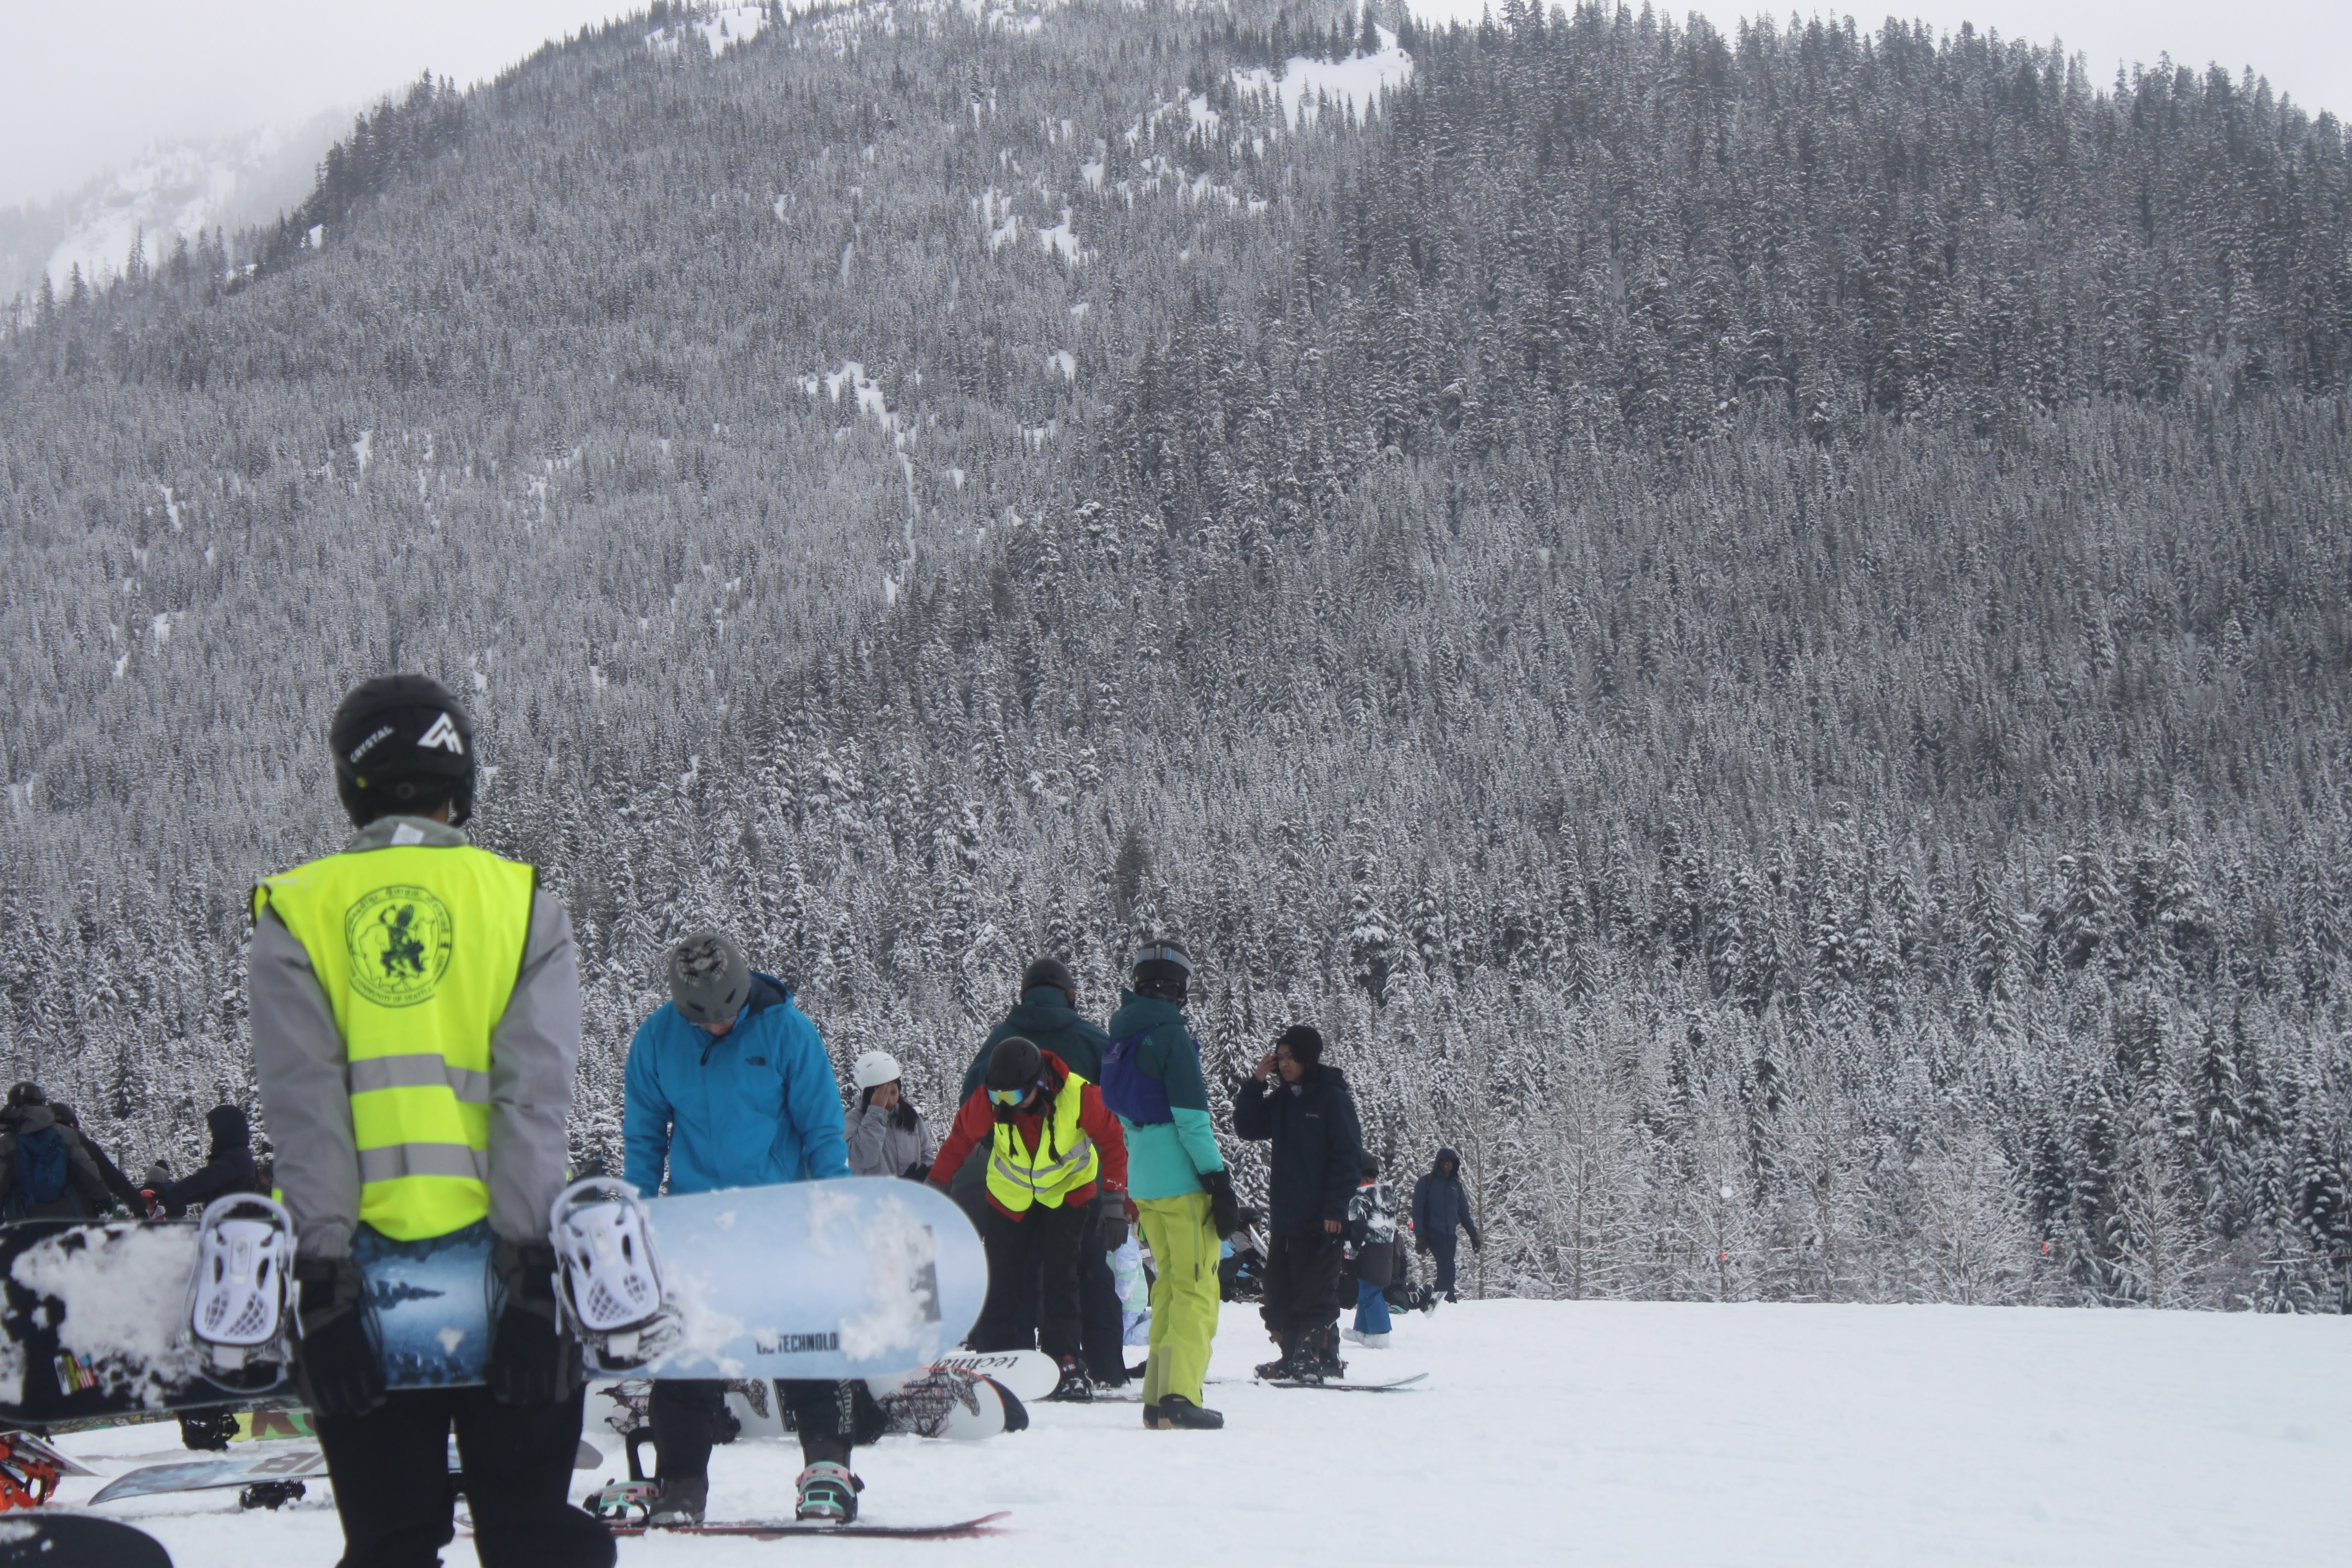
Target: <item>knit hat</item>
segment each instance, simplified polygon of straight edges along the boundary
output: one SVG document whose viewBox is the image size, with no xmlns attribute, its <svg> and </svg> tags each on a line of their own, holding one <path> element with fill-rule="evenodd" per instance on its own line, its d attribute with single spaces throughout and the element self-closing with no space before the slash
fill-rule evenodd
<svg viewBox="0 0 2352 1568">
<path fill-rule="evenodd" d="M 1076 1007 L 1076 987 L 1075 980 L 1066 964 L 1056 957 L 1040 957 L 1029 965 L 1022 978 L 1021 990 L 1024 996 L 1032 990 L 1043 987 L 1057 988 L 1069 999 L 1072 1006 Z"/>
<path fill-rule="evenodd" d="M 736 944 L 722 932 L 708 929 L 689 933 L 678 942 L 670 956 L 667 973 L 670 993 L 679 1013 L 690 1023 L 700 1025 L 734 1022 L 749 997 L 751 978 L 747 963 Z"/>
<path fill-rule="evenodd" d="M 1325 1048 L 1324 1037 L 1311 1026 L 1301 1024 L 1292 1026 L 1284 1031 L 1276 1043 L 1277 1048 L 1286 1048 L 1295 1060 L 1305 1066 L 1318 1065 Z"/>
<path fill-rule="evenodd" d="M 1024 1089 L 1040 1081 L 1044 1069 L 1043 1054 L 1035 1044 L 1024 1037 L 1013 1036 L 1001 1041 L 992 1053 L 985 1078 L 985 1087 L 992 1091 Z"/>
</svg>

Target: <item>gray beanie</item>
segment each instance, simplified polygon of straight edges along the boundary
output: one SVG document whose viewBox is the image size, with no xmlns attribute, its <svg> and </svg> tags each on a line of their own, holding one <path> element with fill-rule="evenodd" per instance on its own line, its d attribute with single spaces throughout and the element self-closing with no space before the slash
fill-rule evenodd
<svg viewBox="0 0 2352 1568">
<path fill-rule="evenodd" d="M 668 959 L 667 976 L 670 994 L 681 1016 L 693 1024 L 733 1023 L 749 997 L 751 975 L 740 949 L 726 934 L 707 929 L 690 932 L 678 942 Z"/>
</svg>

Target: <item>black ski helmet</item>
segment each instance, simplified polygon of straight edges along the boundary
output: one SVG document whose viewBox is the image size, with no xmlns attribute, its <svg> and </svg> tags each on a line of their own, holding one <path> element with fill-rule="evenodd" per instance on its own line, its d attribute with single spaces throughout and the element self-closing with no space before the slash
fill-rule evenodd
<svg viewBox="0 0 2352 1568">
<path fill-rule="evenodd" d="M 1023 1037 L 1012 1035 L 994 1047 L 984 1078 L 985 1087 L 992 1090 L 1006 1091 L 1028 1088 L 1039 1082 L 1045 1073 L 1042 1051 L 1034 1042 Z"/>
<path fill-rule="evenodd" d="M 387 814 L 425 815 L 447 800 L 452 826 L 462 826 L 470 816 L 477 775 L 473 729 L 466 710 L 441 684 L 419 674 L 373 678 L 352 689 L 339 707 L 329 729 L 339 795 L 353 825 L 362 826 Z"/>
<path fill-rule="evenodd" d="M 1194 966 L 1182 942 L 1173 937 L 1160 936 L 1150 939 L 1138 950 L 1131 970 L 1131 988 L 1139 994 L 1181 1004 L 1186 996 Z"/>
</svg>

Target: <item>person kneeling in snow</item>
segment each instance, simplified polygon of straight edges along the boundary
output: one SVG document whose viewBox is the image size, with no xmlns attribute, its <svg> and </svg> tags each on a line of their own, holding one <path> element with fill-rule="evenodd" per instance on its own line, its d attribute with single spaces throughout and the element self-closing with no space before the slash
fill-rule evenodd
<svg viewBox="0 0 2352 1568">
<path fill-rule="evenodd" d="M 1234 1132 L 1246 1141 L 1271 1141 L 1267 1256 L 1262 1318 L 1283 1353 L 1255 1369 L 1261 1378 L 1317 1382 L 1345 1375 L 1338 1352 L 1338 1292 L 1349 1204 L 1360 1175 L 1360 1131 L 1350 1093 L 1338 1069 L 1322 1066 L 1323 1038 L 1311 1026 L 1287 1028 L 1235 1094 Z"/>
<path fill-rule="evenodd" d="M 1357 1289 L 1357 1308 L 1354 1325 L 1345 1331 L 1345 1338 L 1370 1348 L 1384 1348 L 1391 1330 L 1386 1291 L 1393 1278 L 1398 1205 L 1393 1189 L 1380 1179 L 1381 1161 L 1368 1153 L 1363 1157 L 1361 1180 L 1348 1206 L 1348 1258 Z"/>
</svg>

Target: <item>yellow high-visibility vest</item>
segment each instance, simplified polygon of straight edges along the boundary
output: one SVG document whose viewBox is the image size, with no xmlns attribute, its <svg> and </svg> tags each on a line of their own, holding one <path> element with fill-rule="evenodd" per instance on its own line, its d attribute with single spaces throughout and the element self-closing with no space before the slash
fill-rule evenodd
<svg viewBox="0 0 2352 1568">
<path fill-rule="evenodd" d="M 1048 1113 L 1041 1118 L 1038 1147 L 1025 1151 L 1013 1118 L 1001 1118 L 994 1128 L 992 1149 L 986 1177 L 987 1190 L 1007 1212 L 1025 1212 L 1033 1204 L 1050 1208 L 1060 1206 L 1068 1194 L 1096 1180 L 1101 1164 L 1096 1143 L 1080 1128 L 1081 1094 L 1088 1081 L 1073 1071 L 1067 1075 Z"/>
<path fill-rule="evenodd" d="M 529 931 L 536 869 L 468 846 L 409 846 L 342 852 L 268 879 L 254 890 L 253 913 L 272 910 L 308 952 L 346 1047 L 347 1080 L 361 1177 L 360 1222 L 397 1241 L 447 1235 L 488 1215 L 491 1037 L 517 984 Z"/>
</svg>

